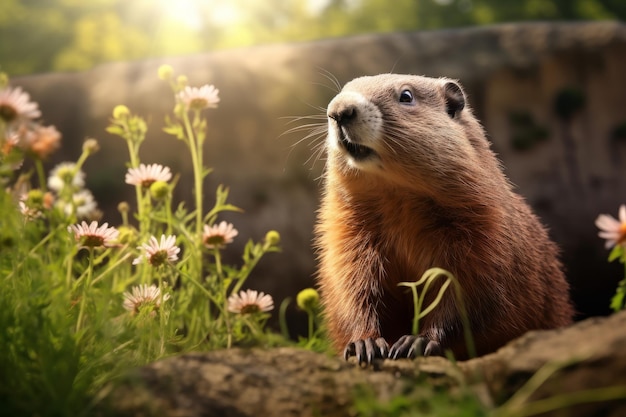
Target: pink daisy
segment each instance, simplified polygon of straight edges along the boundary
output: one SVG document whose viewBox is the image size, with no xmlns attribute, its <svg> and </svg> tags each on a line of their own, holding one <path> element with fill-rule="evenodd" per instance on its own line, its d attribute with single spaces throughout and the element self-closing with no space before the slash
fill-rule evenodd
<svg viewBox="0 0 626 417">
<path fill-rule="evenodd" d="M 234 238 L 239 234 L 232 224 L 222 221 L 219 225 L 209 226 L 204 224 L 204 230 L 202 240 L 206 247 L 212 249 L 221 247 L 232 242 Z"/>
<path fill-rule="evenodd" d="M 159 242 L 156 237 L 152 236 L 151 237 L 148 244 L 145 243 L 137 249 L 145 251 L 142 255 L 133 260 L 133 264 L 138 264 L 144 261 L 144 257 L 153 266 L 160 266 L 166 264 L 172 264 L 178 260 L 178 253 L 180 252 L 180 248 L 175 245 L 176 241 L 176 236 L 172 235 L 166 236 L 162 234 Z"/>
<path fill-rule="evenodd" d="M 8 87 L 0 90 L 0 118 L 4 120 L 7 123 L 17 122 L 21 120 L 33 120 L 41 116 L 41 113 L 38 108 L 38 104 L 30 101 L 30 97 L 28 93 L 22 91 L 21 87 L 12 88 Z"/>
<path fill-rule="evenodd" d="M 61 135 L 59 131 L 53 126 L 45 126 L 37 125 L 34 129 L 25 131 L 21 143 L 21 147 L 28 152 L 40 159 L 46 159 L 51 154 L 58 149 L 60 145 Z"/>
<path fill-rule="evenodd" d="M 129 168 L 129 169 L 125 177 L 125 183 L 133 185 L 139 185 L 146 189 L 155 182 L 160 181 L 166 182 L 171 179 L 172 175 L 169 167 L 158 164 L 149 164 L 151 165 L 140 164 L 140 166 L 136 168 Z"/>
<path fill-rule="evenodd" d="M 254 290 L 247 290 L 245 291 L 240 291 L 239 294 L 232 294 L 228 299 L 228 311 L 241 314 L 249 314 L 261 312 L 268 312 L 274 309 L 274 303 L 272 297 L 268 294 Z"/>
<path fill-rule="evenodd" d="M 207 108 L 216 108 L 220 100 L 218 95 L 220 91 L 212 85 L 205 85 L 199 88 L 187 86 L 182 91 L 178 93 L 180 99 L 188 109 L 197 110 L 201 110 Z"/>
<path fill-rule="evenodd" d="M 68 232 L 73 233 L 76 241 L 82 245 L 80 246 L 87 247 L 112 246 L 112 243 L 117 240 L 119 234 L 118 230 L 113 227 L 108 227 L 108 223 L 105 223 L 98 227 L 98 221 L 93 221 L 89 224 L 83 220 L 81 224 L 71 225 L 67 228 Z"/>
<path fill-rule="evenodd" d="M 596 226 L 600 229 L 598 236 L 604 239 L 606 239 L 605 246 L 608 249 L 617 245 L 626 245 L 626 205 L 621 205 L 618 214 L 619 220 L 609 215 L 605 214 L 599 215 L 595 222 Z"/>
</svg>

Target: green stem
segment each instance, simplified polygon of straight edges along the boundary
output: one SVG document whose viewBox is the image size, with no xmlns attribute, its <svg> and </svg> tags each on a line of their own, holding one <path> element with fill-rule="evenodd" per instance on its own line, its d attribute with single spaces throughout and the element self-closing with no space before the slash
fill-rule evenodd
<svg viewBox="0 0 626 417">
<path fill-rule="evenodd" d="M 420 306 L 418 300 L 418 296 L 417 292 L 416 285 L 411 285 L 410 287 L 412 292 L 414 305 L 414 314 L 412 326 L 412 334 L 416 336 L 419 330 L 419 320 Z"/>
<path fill-rule="evenodd" d="M 140 236 L 143 237 L 147 235 L 147 228 L 145 227 L 144 202 L 142 190 L 143 192 L 142 185 L 136 185 L 135 187 L 137 210 L 137 215 L 140 224 L 139 228 Z M 135 146 L 134 140 L 131 136 L 131 134 L 128 130 L 127 126 L 124 126 L 125 132 L 126 130 L 125 137 L 128 146 L 128 150 L 130 159 L 130 168 L 137 168 L 140 164 L 138 153 L 138 147 Z"/>
<path fill-rule="evenodd" d="M 127 253 L 119 259 L 114 263 L 108 266 L 107 269 L 100 274 L 92 281 L 92 285 L 96 283 L 102 279 L 111 271 L 115 269 L 121 264 L 127 260 L 128 258 L 132 256 L 132 254 L 131 253 Z"/>
<path fill-rule="evenodd" d="M 151 217 L 152 201 L 149 189 L 146 189 L 143 195 L 144 211 L 143 210 L 144 216 L 144 221 L 142 225 L 143 230 L 142 231 L 146 234 L 143 236 L 147 237 L 151 228 Z"/>
<path fill-rule="evenodd" d="M 66 286 L 68 290 L 71 289 L 72 271 L 73 263 L 73 259 L 75 255 L 74 251 L 71 253 L 67 260 L 66 281 Z"/>
<path fill-rule="evenodd" d="M 260 330 L 258 325 L 255 321 L 248 318 L 247 315 L 243 315 L 243 320 L 244 322 L 250 330 L 253 336 L 257 338 L 258 338 L 262 335 L 262 331 Z"/>
<path fill-rule="evenodd" d="M 184 111 L 183 117 L 186 133 L 188 137 L 194 177 L 194 187 L 196 211 L 196 245 L 200 242 L 202 231 L 202 216 L 203 210 L 202 199 L 203 181 L 202 172 L 203 168 L 201 159 L 202 155 L 201 151 L 189 119 L 188 113 Z"/>
<path fill-rule="evenodd" d="M 310 342 L 313 338 L 314 330 L 314 312 L 309 310 L 307 310 L 308 318 L 308 338 Z"/>
<path fill-rule="evenodd" d="M 86 304 L 87 293 L 90 285 L 93 271 L 94 249 L 93 247 L 89 247 L 89 261 L 88 272 L 86 280 L 83 285 L 83 289 L 81 298 L 78 318 L 76 328 L 76 333 L 78 333 L 82 326 L 82 322 L 84 318 L 84 312 Z"/>
<path fill-rule="evenodd" d="M 165 211 L 166 209 L 166 219 L 167 223 L 166 234 L 171 236 L 173 227 L 172 225 L 173 221 L 172 216 L 172 200 L 171 195 L 169 192 L 166 198 Z"/>
<path fill-rule="evenodd" d="M 211 301 L 217 305 L 218 305 L 218 300 L 214 297 L 212 293 L 210 292 L 201 284 L 189 274 L 186 274 L 181 271 L 180 272 L 181 276 L 186 277 L 184 278 L 188 279 L 204 293 Z"/>
<path fill-rule="evenodd" d="M 192 270 L 196 273 L 198 277 L 202 278 L 202 241 L 203 219 L 203 166 L 201 145 L 197 139 L 189 119 L 188 112 L 182 112 L 183 119 L 191 156 L 193 170 L 194 182 L 195 210 L 195 234 L 193 244 L 194 250 L 192 266 Z"/>
<path fill-rule="evenodd" d="M 159 312 L 158 310 L 160 321 L 160 342 L 159 357 L 163 356 L 165 352 L 165 319 L 164 308 L 165 310 L 164 301 L 164 292 L 162 274 L 159 274 L 159 292 L 160 296 L 159 305 Z"/>
<path fill-rule="evenodd" d="M 16 272 L 18 272 L 26 261 L 32 258 L 35 253 L 44 245 L 64 226 L 62 225 L 54 230 L 48 233 L 38 244 L 34 246 L 19 264 L 15 266 L 12 270 L 6 277 L 6 279 L 10 279 Z"/>
<path fill-rule="evenodd" d="M 216 271 L 217 277 L 220 283 L 222 282 L 223 278 L 223 273 L 221 259 L 221 255 L 219 249 L 218 247 L 214 248 L 214 256 L 216 268 Z"/>
<path fill-rule="evenodd" d="M 231 293 L 232 294 L 239 292 L 241 288 L 245 282 L 252 271 L 256 266 L 260 260 L 267 252 L 264 248 L 259 255 L 252 258 L 249 263 L 243 266 L 240 271 L 240 275 Z"/>
<path fill-rule="evenodd" d="M 279 325 L 281 333 L 285 340 L 289 340 L 290 338 L 286 317 L 286 312 L 288 305 L 290 301 L 290 298 L 285 298 L 281 304 L 279 310 Z"/>
<path fill-rule="evenodd" d="M 499 415 L 505 415 L 509 417 L 527 417 L 545 413 L 556 410 L 560 410 L 580 404 L 617 400 L 626 398 L 626 386 L 614 386 L 612 387 L 598 388 L 563 394 L 555 395 L 551 397 L 529 403 L 524 405 L 522 410 L 516 411 L 507 410 L 504 414 L 496 414 Z"/>
<path fill-rule="evenodd" d="M 232 325 L 230 319 L 229 314 L 227 311 L 227 307 L 225 307 L 223 314 L 224 319 L 226 327 L 227 327 L 227 349 L 230 349 L 232 346 Z"/>
<path fill-rule="evenodd" d="M 45 193 L 47 190 L 46 178 L 42 161 L 40 159 L 36 159 L 35 161 L 35 165 L 38 176 L 38 180 L 40 185 L 40 189 Z"/>
<path fill-rule="evenodd" d="M 77 161 L 75 166 L 75 170 L 74 174 L 76 174 L 81 169 L 89 155 L 89 153 L 83 150 Z"/>
</svg>

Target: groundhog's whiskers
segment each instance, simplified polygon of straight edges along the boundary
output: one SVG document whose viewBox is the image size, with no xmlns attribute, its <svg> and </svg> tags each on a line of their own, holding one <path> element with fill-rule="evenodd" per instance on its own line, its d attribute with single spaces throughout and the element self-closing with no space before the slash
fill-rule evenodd
<svg viewBox="0 0 626 417">
<path fill-rule="evenodd" d="M 284 132 L 281 136 L 290 135 L 296 133 L 306 133 L 305 135 L 289 146 L 290 148 L 288 158 L 295 148 L 305 142 L 311 151 L 309 158 L 305 161 L 305 165 L 311 163 L 311 170 L 324 153 L 325 148 L 324 143 L 327 132 L 327 124 L 326 120 L 325 109 L 323 109 L 324 113 L 315 115 L 288 117 L 289 121 L 288 124 L 299 123 L 305 121 L 311 121 L 310 123 L 306 123 L 290 128 Z"/>
<path fill-rule="evenodd" d="M 323 69 L 324 68 L 319 68 L 320 72 L 318 73 L 332 83 L 332 87 L 325 84 L 319 83 L 314 83 L 314 85 L 318 85 L 327 88 L 335 93 L 339 93 L 342 89 L 342 85 L 339 81 L 336 76 L 327 70 Z"/>
</svg>

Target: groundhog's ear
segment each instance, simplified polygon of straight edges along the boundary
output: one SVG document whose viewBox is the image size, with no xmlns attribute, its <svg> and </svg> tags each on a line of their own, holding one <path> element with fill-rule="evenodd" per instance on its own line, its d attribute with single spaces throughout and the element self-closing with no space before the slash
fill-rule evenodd
<svg viewBox="0 0 626 417">
<path fill-rule="evenodd" d="M 449 116 L 453 118 L 461 111 L 462 111 L 465 105 L 465 96 L 460 86 L 456 82 L 448 81 L 444 86 L 444 91 L 446 106 L 446 110 Z"/>
</svg>

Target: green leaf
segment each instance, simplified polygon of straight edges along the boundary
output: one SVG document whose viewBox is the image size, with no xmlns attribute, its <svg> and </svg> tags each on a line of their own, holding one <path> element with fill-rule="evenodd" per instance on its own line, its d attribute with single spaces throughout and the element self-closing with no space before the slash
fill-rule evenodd
<svg viewBox="0 0 626 417">
<path fill-rule="evenodd" d="M 623 309 L 624 305 L 625 289 L 624 287 L 618 287 L 616 294 L 612 297 L 610 305 L 610 308 L 615 312 L 617 312 Z"/>
<path fill-rule="evenodd" d="M 624 250 L 623 246 L 619 245 L 615 245 L 609 255 L 608 261 L 611 262 L 617 259 L 622 257 L 624 254 Z"/>
<path fill-rule="evenodd" d="M 182 126 L 178 125 L 172 125 L 170 126 L 162 128 L 164 132 L 174 136 L 178 139 L 183 139 L 184 135 Z"/>
<path fill-rule="evenodd" d="M 123 137 L 124 133 L 124 129 L 120 126 L 116 125 L 112 125 L 108 127 L 107 126 L 106 131 L 109 133 Z"/>
</svg>

